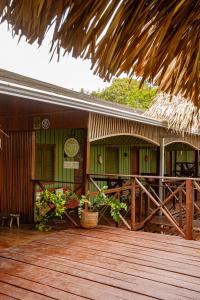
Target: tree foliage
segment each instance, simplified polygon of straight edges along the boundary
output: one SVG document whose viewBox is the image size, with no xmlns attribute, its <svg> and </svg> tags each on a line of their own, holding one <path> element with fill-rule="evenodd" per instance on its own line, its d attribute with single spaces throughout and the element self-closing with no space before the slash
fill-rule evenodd
<svg viewBox="0 0 200 300">
<path fill-rule="evenodd" d="M 152 101 L 156 94 L 156 88 L 151 86 L 144 83 L 142 87 L 140 89 L 140 82 L 137 80 L 130 79 L 126 78 L 117 78 L 112 81 L 112 84 L 108 87 L 98 92 L 94 91 L 92 93 L 93 96 L 106 100 L 107 100 L 121 104 L 123 104 L 131 106 L 135 108 L 146 109 L 149 107 Z"/>
</svg>

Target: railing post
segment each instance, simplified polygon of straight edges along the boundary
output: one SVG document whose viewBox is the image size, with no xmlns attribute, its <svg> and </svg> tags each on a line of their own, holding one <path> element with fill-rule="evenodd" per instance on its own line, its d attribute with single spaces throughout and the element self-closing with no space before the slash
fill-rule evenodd
<svg viewBox="0 0 200 300">
<path fill-rule="evenodd" d="M 179 225 L 182 229 L 183 228 L 183 224 L 182 211 L 182 191 L 180 187 L 179 192 L 178 202 L 179 200 L 178 204 L 179 208 Z"/>
<path fill-rule="evenodd" d="M 85 191 L 84 190 L 85 194 L 86 195 L 87 195 L 89 188 L 89 175 L 87 174 L 85 174 L 85 187 L 84 185 Z"/>
<path fill-rule="evenodd" d="M 136 185 L 135 178 L 132 179 L 131 192 L 131 229 L 134 230 L 135 230 L 136 221 L 135 216 L 136 218 L 135 214 L 136 216 L 135 209 L 135 201 Z"/>
<path fill-rule="evenodd" d="M 89 188 L 89 176 L 87 173 L 85 176 L 85 196 L 87 196 Z M 88 203 L 86 200 L 84 204 L 84 208 L 87 212 L 88 210 Z"/>
<path fill-rule="evenodd" d="M 139 221 L 141 224 L 142 220 L 142 216 L 143 206 L 142 199 L 143 201 L 142 195 L 142 191 L 140 191 L 139 196 Z"/>
<path fill-rule="evenodd" d="M 188 240 L 192 240 L 193 238 L 193 208 L 194 210 L 193 203 L 193 198 L 192 183 L 191 179 L 187 179 L 186 182 L 186 239 Z"/>
<path fill-rule="evenodd" d="M 34 215 L 35 207 L 36 195 L 35 193 L 36 183 L 33 179 L 32 184 L 32 227 L 34 227 L 35 221 L 35 213 Z"/>
</svg>

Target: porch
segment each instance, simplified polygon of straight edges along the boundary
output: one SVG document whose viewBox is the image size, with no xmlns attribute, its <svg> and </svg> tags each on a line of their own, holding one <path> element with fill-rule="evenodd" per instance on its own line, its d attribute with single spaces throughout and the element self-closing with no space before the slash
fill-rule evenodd
<svg viewBox="0 0 200 300">
<path fill-rule="evenodd" d="M 155 175 L 166 180 L 175 180 L 164 175 L 172 176 L 199 177 L 199 158 L 200 140 L 197 134 L 187 134 L 183 137 L 167 129 L 165 123 L 147 118 L 139 112 L 133 109 L 100 100 L 95 100 L 85 95 L 23 77 L 21 83 L 21 77 L 9 73 L 7 80 L 11 77 L 11 82 L 20 86 L 15 93 L 3 83 L 6 94 L 2 91 L 0 102 L 1 113 L 0 122 L 2 130 L 8 134 L 9 138 L 1 132 L 0 170 L 2 175 L 0 179 L 0 214 L 20 214 L 20 223 L 33 223 L 35 197 L 43 188 L 56 189 L 68 189 L 74 191 L 78 194 L 87 194 L 88 190 L 92 192 L 97 191 L 95 185 L 90 183 L 92 174 L 93 181 L 97 177 L 96 183 L 99 188 L 109 181 L 107 174 L 117 174 L 113 177 L 127 177 L 130 181 L 129 195 L 132 194 L 132 201 L 130 205 L 129 227 L 135 228 L 138 222 L 143 225 L 158 213 L 166 214 L 172 225 L 185 238 L 184 217 L 187 210 L 190 233 L 189 238 L 192 238 L 191 231 L 193 204 L 186 210 L 186 185 L 178 189 L 175 184 L 168 186 L 166 198 Z M 179 220 L 172 219 L 168 211 L 168 204 L 174 201 L 183 214 L 179 214 Z M 141 175 L 148 178 L 146 183 L 141 182 L 143 188 L 136 183 L 136 189 L 132 188 L 132 179 L 138 177 L 140 182 Z M 193 188 L 195 195 L 199 194 L 200 187 L 198 177 Z M 195 214 L 200 212 L 199 203 L 195 203 Z M 119 199 L 122 190 L 113 191 Z M 154 177 L 157 186 L 151 182 L 148 176 Z M 77 151 L 67 152 L 71 147 L 75 147 Z M 27 89 L 32 92 L 27 98 Z M 170 199 L 163 203 L 168 195 Z M 104 177 L 101 182 L 100 177 Z"/>
<path fill-rule="evenodd" d="M 1 249 L 0 262 L 0 299 L 43 299 L 141 299 L 200 299 L 199 279 L 200 275 L 200 246 L 199 242 L 185 240 L 178 237 L 141 232 L 130 232 L 126 230 L 100 226 L 93 230 L 71 229 L 52 233 L 42 236 L 38 232 L 38 239 L 34 234 L 30 238 L 30 233 L 25 230 L 20 229 L 21 235 L 21 242 L 25 238 L 23 243 L 16 244 L 16 232 L 12 232 L 14 244 L 7 248 Z"/>
</svg>

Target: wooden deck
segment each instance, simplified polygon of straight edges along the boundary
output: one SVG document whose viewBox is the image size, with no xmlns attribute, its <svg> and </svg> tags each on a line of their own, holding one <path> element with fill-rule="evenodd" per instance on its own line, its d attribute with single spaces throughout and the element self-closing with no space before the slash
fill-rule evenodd
<svg viewBox="0 0 200 300">
<path fill-rule="evenodd" d="M 200 242 L 188 241 L 178 237 L 168 236 L 142 232 L 130 232 L 122 229 L 112 228 L 102 226 L 94 230 L 70 229 L 62 231 L 40 235 L 29 233 L 24 234 L 24 239 L 18 239 L 18 243 L 8 237 L 9 243 L 0 249 L 0 299 L 46 300 L 51 299 L 112 299 L 163 299 L 167 300 L 178 299 L 200 299 Z M 4 240 L 5 236 L 0 232 Z"/>
</svg>

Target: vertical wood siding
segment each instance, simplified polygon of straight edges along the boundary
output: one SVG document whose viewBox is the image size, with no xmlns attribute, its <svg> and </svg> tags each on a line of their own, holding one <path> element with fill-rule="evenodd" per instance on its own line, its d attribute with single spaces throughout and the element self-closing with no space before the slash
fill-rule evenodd
<svg viewBox="0 0 200 300">
<path fill-rule="evenodd" d="M 157 152 L 155 149 L 151 149 L 147 148 L 145 149 L 141 149 L 139 153 L 139 170 L 140 174 L 147 173 L 151 173 L 156 174 L 157 170 Z"/>
<path fill-rule="evenodd" d="M 105 174 L 106 172 L 106 145 L 92 145 L 91 143 L 91 150 L 90 173 L 93 174 Z M 152 173 L 156 174 L 157 168 L 157 153 L 156 149 L 148 148 L 144 148 L 146 149 L 139 149 L 139 173 Z M 129 175 L 131 171 L 130 169 L 131 165 L 131 158 L 130 156 L 131 148 L 136 145 L 129 146 L 125 145 L 118 146 L 119 150 L 119 174 Z M 107 184 L 106 182 L 102 182 L 98 181 L 97 183 L 99 187 L 102 187 Z M 98 164 L 98 155 L 102 155 L 102 164 Z M 90 186 L 90 190 L 94 191 L 94 188 L 91 183 Z M 148 159 L 146 160 L 145 158 L 147 155 Z"/>
<path fill-rule="evenodd" d="M 166 128 L 155 126 L 150 125 L 129 120 L 121 119 L 113 117 L 92 113 L 90 113 L 89 118 L 89 123 L 88 133 L 89 131 L 88 137 L 90 142 L 103 138 L 112 136 L 117 135 L 121 135 L 125 134 L 138 136 L 148 140 L 155 144 L 159 146 L 162 137 L 166 138 L 165 139 L 165 145 L 166 145 L 172 142 L 186 142 L 195 148 L 200 150 L 200 139 L 198 135 L 190 134 L 185 134 L 184 137 Z"/>
<path fill-rule="evenodd" d="M 36 144 L 48 144 L 55 145 L 55 175 L 54 180 L 58 181 L 69 182 L 74 182 L 75 177 L 80 179 L 82 174 L 83 177 L 83 158 L 84 152 L 83 154 L 84 142 L 84 129 L 50 129 L 48 130 L 42 130 L 36 132 Z M 64 155 L 64 144 L 67 139 L 72 137 L 76 138 L 79 143 L 80 147 L 80 151 L 77 157 L 73 158 L 69 158 Z M 80 162 L 81 174 L 77 176 L 76 171 L 72 169 L 64 169 L 63 167 L 64 161 L 76 161 L 76 160 Z M 73 189 L 74 185 L 70 183 L 66 185 Z M 61 183 L 59 184 L 54 184 L 53 187 L 57 187 L 62 185 Z"/>
<path fill-rule="evenodd" d="M 2 185 L 1 206 L 1 212 L 14 213 L 20 213 L 21 217 L 26 221 L 30 222 L 32 217 L 32 187 L 31 178 L 33 173 L 32 166 L 33 168 L 32 159 L 33 159 L 32 152 L 33 147 L 32 142 L 33 132 L 13 132 L 9 134 L 9 138 L 4 140 L 3 150 L 1 155 L 2 157 L 2 179 L 3 187 Z"/>
</svg>

